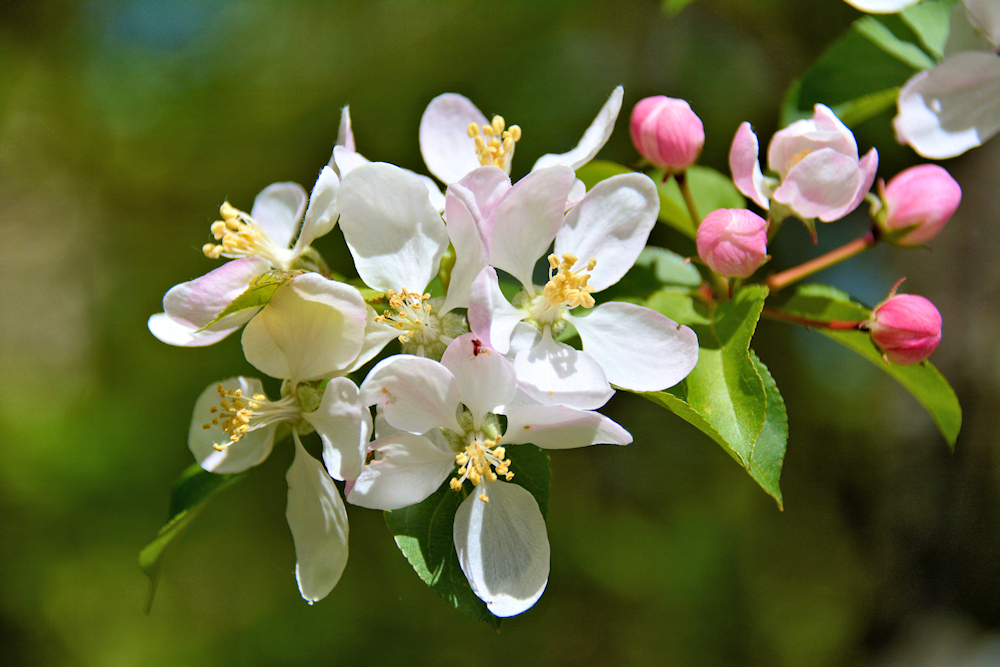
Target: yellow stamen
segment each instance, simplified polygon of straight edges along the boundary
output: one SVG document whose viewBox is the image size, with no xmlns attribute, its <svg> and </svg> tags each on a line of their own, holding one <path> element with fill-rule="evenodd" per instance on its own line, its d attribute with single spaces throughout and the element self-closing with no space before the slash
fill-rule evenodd
<svg viewBox="0 0 1000 667">
<path fill-rule="evenodd" d="M 509 469 L 512 460 L 503 458 L 506 456 L 505 447 L 499 446 L 500 436 L 494 440 L 473 440 L 463 451 L 456 455 L 456 461 L 460 467 L 457 472 L 460 477 L 450 479 L 449 486 L 458 492 L 467 479 L 475 486 L 479 486 L 483 481 L 494 482 L 501 476 L 510 481 L 514 475 Z M 479 498 L 485 502 L 489 500 L 484 486 L 480 493 Z"/>
<path fill-rule="evenodd" d="M 543 287 L 543 294 L 549 301 L 550 307 L 559 307 L 563 306 L 573 308 L 580 306 L 590 308 L 595 305 L 595 301 L 591 294 L 595 289 L 588 285 L 590 274 L 583 271 L 575 272 L 571 269 L 580 260 L 572 254 L 566 253 L 560 257 L 554 254 L 549 255 L 548 260 L 550 266 L 548 283 Z M 596 265 L 596 258 L 592 257 L 587 262 L 585 271 L 593 271 Z"/>
<path fill-rule="evenodd" d="M 494 116 L 490 124 L 479 126 L 472 122 L 467 128 L 467 135 L 474 140 L 475 151 L 482 166 L 495 166 L 505 170 L 509 173 L 511 161 L 515 148 L 515 144 L 521 139 L 522 133 L 520 128 L 516 124 L 507 129 L 505 121 L 501 116 Z"/>
</svg>

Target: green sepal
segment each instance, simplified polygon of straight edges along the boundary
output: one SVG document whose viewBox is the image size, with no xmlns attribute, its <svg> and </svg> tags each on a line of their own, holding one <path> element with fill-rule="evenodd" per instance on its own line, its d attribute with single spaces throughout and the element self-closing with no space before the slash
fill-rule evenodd
<svg viewBox="0 0 1000 667">
<path fill-rule="evenodd" d="M 467 482 L 459 492 L 451 489 L 447 479 L 433 494 L 418 504 L 403 509 L 384 512 L 386 523 L 399 548 L 420 578 L 440 596 L 460 611 L 499 630 L 502 620 L 489 612 L 486 604 L 473 593 L 461 568 L 454 544 L 453 529 L 456 512 L 461 504 L 474 488 Z M 551 476 L 548 453 L 532 445 L 513 445 L 505 448 L 511 462 L 510 469 L 514 476 L 511 482 L 500 481 L 496 483 L 516 483 L 530 492 L 538 504 L 543 517 L 547 515 Z"/>
<path fill-rule="evenodd" d="M 233 474 L 217 474 L 206 471 L 197 464 L 193 464 L 183 471 L 174 484 L 169 503 L 169 520 L 158 532 L 155 538 L 139 553 L 139 565 L 149 579 L 149 585 L 145 608 L 146 614 L 150 613 L 158 582 L 159 571 L 167 548 L 195 518 L 214 495 L 245 478 L 250 471 Z"/>
<path fill-rule="evenodd" d="M 269 303 L 275 291 L 283 284 L 303 272 L 298 270 L 290 271 L 271 271 L 255 277 L 249 284 L 248 288 L 234 300 L 210 322 L 198 331 L 204 331 L 218 322 L 223 318 L 239 311 L 252 308 L 259 308 Z"/>
<path fill-rule="evenodd" d="M 855 351 L 891 376 L 911 393 L 929 413 L 952 451 L 962 424 L 961 408 L 953 389 L 937 369 L 928 361 L 908 366 L 886 363 L 867 332 L 856 330 L 833 330 L 817 327 L 816 330 Z M 824 321 L 836 320 L 847 321 L 867 320 L 871 315 L 871 310 L 863 305 L 852 300 L 848 294 L 831 286 L 820 284 L 806 284 L 798 287 L 792 296 L 779 307 L 781 311 L 803 318 Z"/>
</svg>

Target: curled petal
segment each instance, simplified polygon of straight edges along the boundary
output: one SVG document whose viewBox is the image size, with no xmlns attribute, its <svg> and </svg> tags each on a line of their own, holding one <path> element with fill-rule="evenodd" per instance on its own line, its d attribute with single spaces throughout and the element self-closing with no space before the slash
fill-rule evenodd
<svg viewBox="0 0 1000 667">
<path fill-rule="evenodd" d="M 297 257 L 317 238 L 329 233 L 336 224 L 339 216 L 336 206 L 336 197 L 340 181 L 336 173 L 329 167 L 324 167 L 321 172 L 311 193 L 302 228 L 292 254 Z"/>
<path fill-rule="evenodd" d="M 623 96 L 623 86 L 618 86 L 613 91 L 611 95 L 574 149 L 564 154 L 547 154 L 538 159 L 532 169 L 533 171 L 557 165 L 565 165 L 575 170 L 592 160 L 609 139 L 621 107 Z"/>
<path fill-rule="evenodd" d="M 530 443 L 546 449 L 567 449 L 599 444 L 609 444 L 626 445 L 632 442 L 632 436 L 618 424 L 600 413 L 588 410 L 577 410 L 563 406 L 535 405 L 513 406 L 506 410 L 508 425 L 503 437 L 503 445 Z"/>
<path fill-rule="evenodd" d="M 367 407 L 361 404 L 358 387 L 349 379 L 341 377 L 330 380 L 325 388 L 320 405 L 315 411 L 302 414 L 302 418 L 309 422 L 320 436 L 323 444 L 323 460 L 330 476 L 339 480 L 354 480 L 360 472 L 372 430 L 371 414 Z"/>
<path fill-rule="evenodd" d="M 543 593 L 549 574 L 550 550 L 545 523 L 534 497 L 522 487 L 512 483 L 498 481 L 485 486 L 490 502 L 479 499 L 480 486 L 459 507 L 454 520 L 454 541 L 460 564 L 474 593 L 485 602 L 490 612 L 499 618 L 519 614 L 531 607 Z"/>
<path fill-rule="evenodd" d="M 729 156 L 729 163 L 734 183 L 741 193 L 750 198 L 763 209 L 767 210 L 769 206 L 769 195 L 759 163 L 759 146 L 757 138 L 748 122 L 744 122 L 739 127 L 733 141 Z"/>
<path fill-rule="evenodd" d="M 459 94 L 447 93 L 434 98 L 429 104 L 422 116 L 419 129 L 419 140 L 421 153 L 429 171 L 447 185 L 459 180 L 471 171 L 480 166 L 473 139 L 468 136 L 467 129 L 472 122 L 481 127 L 488 124 L 487 119 L 470 100 Z"/>
<path fill-rule="evenodd" d="M 158 340 L 171 345 L 189 347 L 198 347 L 211 345 L 223 339 L 235 331 L 247 321 L 256 313 L 258 309 L 249 309 L 240 312 L 246 315 L 246 320 L 230 328 L 200 331 L 196 328 L 174 321 L 165 313 L 155 314 L 148 319 L 148 329 Z"/>
<path fill-rule="evenodd" d="M 288 493 L 286 516 L 294 540 L 296 556 L 296 578 L 302 597 L 311 604 L 327 596 L 339 581 L 348 559 L 348 521 L 344 504 L 339 492 L 323 466 L 304 449 L 296 433 L 295 440 L 295 458 L 287 473 Z"/>
<path fill-rule="evenodd" d="M 347 496 L 349 503 L 371 509 L 390 510 L 400 509 L 421 502 L 434 492 L 453 471 L 455 464 L 455 455 L 438 448 L 427 437 L 405 433 L 399 433 L 371 443 L 371 449 L 380 453 L 380 457 L 374 459 L 363 468 Z"/>
<path fill-rule="evenodd" d="M 242 293 L 247 290 L 251 281 L 258 276 L 268 271 L 270 266 L 266 260 L 258 257 L 248 257 L 227 262 L 207 274 L 194 280 L 179 284 L 169 290 L 163 298 L 164 312 L 174 321 L 196 330 L 206 326 L 213 320 Z M 212 329 L 234 328 L 240 324 L 230 324 L 220 327 L 219 322 Z"/>
<path fill-rule="evenodd" d="M 279 247 L 289 248 L 296 234 L 305 209 L 308 197 L 304 189 L 297 183 L 286 182 L 272 184 L 259 193 L 255 199 L 250 215 Z"/>
<path fill-rule="evenodd" d="M 217 452 L 213 445 L 226 445 L 231 442 L 230 437 L 219 424 L 212 425 L 212 420 L 218 418 L 218 412 L 212 412 L 210 408 L 218 408 L 222 399 L 217 388 L 221 384 L 224 391 L 240 390 L 245 397 L 263 393 L 263 386 L 257 378 L 235 377 L 212 384 L 203 391 L 196 402 L 189 434 L 189 448 L 201 467 L 209 472 L 222 473 L 239 473 L 257 465 L 267 458 L 273 446 L 276 424 L 250 430 L 237 441 Z"/>
<path fill-rule="evenodd" d="M 349 110 L 349 106 L 343 106 L 338 132 L 336 145 L 344 147 L 350 151 L 356 151 L 355 143 Z"/>
</svg>

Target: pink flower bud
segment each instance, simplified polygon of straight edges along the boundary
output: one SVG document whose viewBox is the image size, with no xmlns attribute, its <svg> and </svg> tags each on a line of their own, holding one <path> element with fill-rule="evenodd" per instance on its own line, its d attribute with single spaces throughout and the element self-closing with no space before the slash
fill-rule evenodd
<svg viewBox="0 0 1000 667">
<path fill-rule="evenodd" d="M 692 165 L 700 155 L 705 139 L 703 124 L 686 101 L 660 96 L 642 99 L 633 109 L 630 122 L 630 132 L 632 140 L 639 153 L 653 164 L 668 173 L 678 173 Z"/>
<path fill-rule="evenodd" d="M 886 361 L 902 365 L 913 365 L 921 362 L 931 355 L 941 340 L 942 319 L 940 313 L 930 301 L 921 296 L 909 294 L 891 296 L 874 309 L 872 316 L 868 323 L 868 328 L 873 342 L 881 350 Z"/>
<path fill-rule="evenodd" d="M 932 239 L 940 232 L 956 210 L 961 200 L 961 188 L 945 169 L 935 164 L 925 164 L 906 169 L 891 179 L 884 189 L 885 217 L 880 226 L 892 238 L 891 230 L 900 230 L 917 225 L 912 231 L 893 241 L 900 245 L 919 245 Z"/>
<path fill-rule="evenodd" d="M 769 258 L 766 251 L 767 235 L 767 222 L 747 209 L 719 209 L 709 214 L 698 227 L 696 239 L 699 256 L 713 271 L 725 277 L 748 278 Z"/>
</svg>

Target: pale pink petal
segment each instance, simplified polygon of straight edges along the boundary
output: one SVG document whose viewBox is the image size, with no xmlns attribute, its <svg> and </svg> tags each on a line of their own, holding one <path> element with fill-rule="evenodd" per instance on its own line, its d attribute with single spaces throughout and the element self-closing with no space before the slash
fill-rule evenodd
<svg viewBox="0 0 1000 667">
<path fill-rule="evenodd" d="M 158 313 L 150 317 L 147 324 L 151 333 L 162 342 L 175 346 L 194 347 L 208 346 L 223 339 L 239 328 L 244 322 L 234 327 L 218 330 L 214 329 L 201 331 L 188 325 L 177 322 L 172 319 L 165 313 Z M 250 316 L 256 313 L 258 309 L 250 309 L 240 312 Z"/>
<path fill-rule="evenodd" d="M 853 134 L 826 105 L 816 104 L 812 119 L 798 121 L 776 133 L 772 139 L 768 151 L 768 166 L 784 179 L 803 158 L 812 153 L 827 148 L 849 157 L 856 162 L 858 158 L 857 144 Z"/>
<path fill-rule="evenodd" d="M 299 224 L 304 213 L 308 197 L 304 189 L 297 183 L 286 182 L 272 184 L 259 193 L 255 199 L 250 215 L 275 243 L 279 247 L 288 248 L 299 229 Z"/>
<path fill-rule="evenodd" d="M 402 288 L 421 293 L 438 271 L 441 258 L 449 244 L 448 235 L 440 215 L 430 203 L 425 185 L 412 173 L 386 163 L 372 163 L 355 168 L 343 179 L 338 195 L 338 207 L 341 213 L 340 224 L 361 278 L 371 287 L 384 292 L 390 289 L 400 292 Z"/>
<path fill-rule="evenodd" d="M 665 389 L 676 384 L 689 374 L 696 364 L 698 357 L 698 339 L 693 331 L 648 308 L 623 302 L 608 302 L 597 307 L 586 317 L 570 317 L 570 321 L 579 332 L 585 352 L 601 365 L 610 383 L 636 391 L 653 391 Z"/>
<path fill-rule="evenodd" d="M 978 52 L 961 52 L 947 58 L 935 68 L 920 73 L 909 80 L 900 92 L 898 100 L 898 113 L 893 122 L 897 139 L 902 143 L 907 143 L 919 154 L 927 158 L 942 159 L 956 156 L 984 142 L 1000 130 L 1000 58 L 990 53 Z"/>
<path fill-rule="evenodd" d="M 590 276 L 588 284 L 598 292 L 619 281 L 632 266 L 645 244 L 659 213 L 660 203 L 656 185 L 645 174 L 633 173 L 614 176 L 598 183 L 586 195 L 567 215 L 555 238 L 555 254 L 571 253 L 580 259 L 574 271 L 585 270 L 589 258 L 597 258 L 596 267 L 588 272 Z"/>
<path fill-rule="evenodd" d="M 380 405 L 387 421 L 397 429 L 419 435 L 437 427 L 446 427 L 458 432 L 463 432 L 456 419 L 456 414 L 460 401 L 458 384 L 450 371 L 440 363 L 426 358 L 407 355 L 395 355 L 381 361 L 371 370 L 361 386 L 361 395 L 364 405 Z"/>
<path fill-rule="evenodd" d="M 442 315 L 456 308 L 468 308 L 473 281 L 488 264 L 488 254 L 479 224 L 483 217 L 474 191 L 461 185 L 472 177 L 485 169 L 489 169 L 489 176 L 503 175 L 504 179 L 498 179 L 499 183 L 509 183 L 504 172 L 496 168 L 483 168 L 473 172 L 459 183 L 449 186 L 446 197 L 445 214 L 447 221 L 447 232 L 455 251 L 456 260 L 452 270 L 445 301 L 438 313 Z"/>
<path fill-rule="evenodd" d="M 539 403 L 553 405 L 563 405 L 586 410 L 599 408 L 607 402 L 614 393 L 599 363 L 592 357 L 565 344 L 554 341 L 546 327 L 540 343 L 531 349 L 518 352 L 515 357 L 514 366 L 520 389 Z"/>
<path fill-rule="evenodd" d="M 212 420 L 218 418 L 218 413 L 211 412 L 211 408 L 219 408 L 222 399 L 217 391 L 220 383 L 224 391 L 240 389 L 245 397 L 263 393 L 263 386 L 257 378 L 235 377 L 208 386 L 197 399 L 189 432 L 189 448 L 200 466 L 209 472 L 220 473 L 239 473 L 257 465 L 266 459 L 273 447 L 276 424 L 250 430 L 236 442 L 231 444 L 230 436 L 218 425 L 212 425 Z M 219 451 L 214 448 L 215 444 L 228 446 Z"/>
<path fill-rule="evenodd" d="M 473 282 L 467 317 L 470 328 L 488 346 L 498 351 L 502 354 L 506 354 L 509 348 L 511 333 L 517 324 L 527 316 L 526 312 L 511 305 L 500 290 L 496 271 L 491 267 L 486 267 Z"/>
<path fill-rule="evenodd" d="M 859 168 L 861 175 L 861 183 L 853 200 L 840 210 L 832 211 L 824 215 L 819 216 L 820 220 L 827 222 L 840 219 L 858 207 L 870 191 L 876 176 L 878 165 L 878 154 L 876 149 L 872 148 L 859 162 Z"/>
<path fill-rule="evenodd" d="M 479 493 L 485 487 L 479 486 L 460 506 L 456 514 L 453 529 L 455 545 L 461 567 L 474 593 L 487 604 L 488 609 L 494 616 L 507 617 L 522 613 L 537 601 L 545 589 L 549 572 L 550 550 L 545 522 L 533 496 L 517 484 L 498 481 L 485 486 L 490 502 L 479 500 Z"/>
<path fill-rule="evenodd" d="M 447 93 L 434 98 L 429 104 L 422 116 L 419 129 L 419 140 L 421 153 L 429 171 L 447 185 L 459 180 L 471 171 L 480 166 L 473 139 L 468 136 L 467 129 L 472 122 L 481 127 L 489 123 L 485 117 L 464 95 Z"/>
<path fill-rule="evenodd" d="M 381 457 L 374 459 L 364 467 L 347 495 L 348 502 L 366 508 L 382 510 L 396 510 L 421 502 L 437 490 L 453 471 L 455 464 L 455 454 L 443 451 L 424 436 L 402 433 L 371 442 L 371 450 L 381 452 Z"/>
<path fill-rule="evenodd" d="M 558 165 L 564 165 L 576 170 L 593 159 L 611 136 L 618 115 L 620 111 L 623 97 L 623 86 L 618 86 L 613 91 L 610 97 L 604 105 L 595 119 L 587 129 L 577 146 L 572 150 L 563 154 L 547 154 L 538 159 L 532 169 L 534 171 Z"/>
<path fill-rule="evenodd" d="M 459 399 L 471 413 L 474 429 L 478 431 L 486 414 L 492 412 L 513 400 L 517 387 L 513 365 L 502 354 L 484 345 L 473 332 L 456 338 L 448 347 L 440 362 L 451 371 L 458 385 Z"/>
<path fill-rule="evenodd" d="M 251 281 L 270 269 L 269 262 L 256 256 L 229 261 L 197 279 L 176 285 L 167 292 L 163 300 L 164 311 L 175 322 L 187 325 L 196 330 L 206 326 L 248 288 Z M 228 329 L 239 325 L 230 324 Z"/>
<path fill-rule="evenodd" d="M 296 578 L 302 597 L 311 604 L 327 596 L 339 581 L 348 559 L 348 521 L 345 507 L 338 490 L 322 465 L 305 450 L 296 435 L 295 442 L 295 458 L 287 473 L 288 492 L 286 516 L 294 540 L 296 556 Z"/>
<path fill-rule="evenodd" d="M 757 138 L 748 122 L 744 122 L 739 127 L 733 141 L 729 156 L 729 163 L 734 183 L 741 193 L 750 198 L 763 209 L 767 210 L 769 206 L 769 196 L 765 189 L 764 178 L 759 163 L 759 146 Z"/>
<path fill-rule="evenodd" d="M 829 222 L 835 213 L 844 210 L 855 198 L 864 176 L 859 169 L 857 161 L 830 148 L 825 148 L 809 154 L 793 167 L 772 196 L 774 200 L 788 207 L 798 216 L 806 219 L 820 217 Z"/>
<path fill-rule="evenodd" d="M 632 436 L 617 423 L 595 411 L 575 409 L 563 406 L 530 405 L 510 407 L 505 413 L 509 423 L 501 441 L 506 445 L 530 443 L 546 449 L 567 449 L 599 444 L 627 445 L 633 441 Z"/>
<path fill-rule="evenodd" d="M 459 204 L 466 209 L 480 231 L 484 243 L 488 241 L 488 229 L 486 222 L 498 204 L 512 187 L 509 175 L 498 167 L 486 166 L 474 170 L 459 181 L 449 186 L 447 197 L 453 199 L 452 208 Z M 445 220 L 451 222 L 446 203 Z"/>
<path fill-rule="evenodd" d="M 302 413 L 302 418 L 310 423 L 320 436 L 323 444 L 323 460 L 330 476 L 338 480 L 351 480 L 356 478 L 361 469 L 372 432 L 371 414 L 367 407 L 361 404 L 358 387 L 351 380 L 342 377 L 331 379 L 325 388 L 320 405 L 315 411 Z"/>
</svg>

